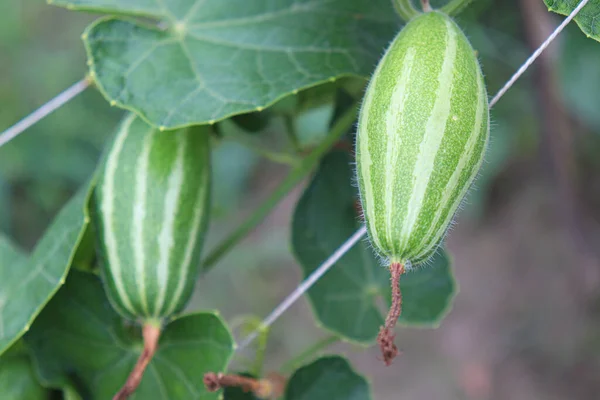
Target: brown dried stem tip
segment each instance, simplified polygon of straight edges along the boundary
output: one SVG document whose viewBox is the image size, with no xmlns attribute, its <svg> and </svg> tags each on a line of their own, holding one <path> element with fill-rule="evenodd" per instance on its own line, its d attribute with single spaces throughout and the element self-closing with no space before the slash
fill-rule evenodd
<svg viewBox="0 0 600 400">
<path fill-rule="evenodd" d="M 220 373 L 209 372 L 204 375 L 203 382 L 208 391 L 213 392 L 226 387 L 239 387 L 246 392 L 252 392 L 257 398 L 266 399 L 277 398 L 283 395 L 285 387 L 285 379 L 278 375 L 269 376 L 268 378 L 259 380 L 248 377 L 237 375 L 227 375 Z"/>
<path fill-rule="evenodd" d="M 160 326 L 153 324 L 145 324 L 142 329 L 144 344 L 144 348 L 126 382 L 119 392 L 113 397 L 113 400 L 125 400 L 137 389 L 142 379 L 145 370 L 155 353 L 157 348 L 160 335 Z"/>
<path fill-rule="evenodd" d="M 400 277 L 404 272 L 404 265 L 400 263 L 391 263 L 389 267 L 391 275 L 392 303 L 385 321 L 385 325 L 381 327 L 377 340 L 378 343 L 382 352 L 383 360 L 387 366 L 391 365 L 392 361 L 398 354 L 398 349 L 394 342 L 395 335 L 394 330 L 397 321 L 401 314 L 402 306 L 402 299 L 400 287 L 399 285 Z"/>
</svg>

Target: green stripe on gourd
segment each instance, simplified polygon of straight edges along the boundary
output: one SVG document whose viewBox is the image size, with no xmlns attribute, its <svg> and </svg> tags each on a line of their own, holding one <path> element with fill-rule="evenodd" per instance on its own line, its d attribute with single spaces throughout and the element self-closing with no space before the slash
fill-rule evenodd
<svg viewBox="0 0 600 400">
<path fill-rule="evenodd" d="M 185 305 L 191 294 L 200 264 L 200 253 L 207 225 L 210 187 L 210 137 L 206 127 L 192 128 L 169 132 L 161 132 L 132 115 L 124 120 L 105 158 L 103 170 L 95 190 L 95 218 L 103 263 L 103 277 L 111 302 L 118 311 L 127 318 L 145 321 L 159 321 L 180 311 Z"/>
<path fill-rule="evenodd" d="M 487 95 L 480 67 L 473 49 L 459 27 L 447 16 L 438 12 L 428 12 L 411 20 L 393 41 L 378 65 L 367 89 L 360 114 L 356 147 L 358 181 L 364 215 L 370 238 L 376 249 L 393 263 L 418 263 L 427 260 L 441 243 L 454 215 L 476 176 L 482 163 L 489 136 L 489 111 Z"/>
</svg>

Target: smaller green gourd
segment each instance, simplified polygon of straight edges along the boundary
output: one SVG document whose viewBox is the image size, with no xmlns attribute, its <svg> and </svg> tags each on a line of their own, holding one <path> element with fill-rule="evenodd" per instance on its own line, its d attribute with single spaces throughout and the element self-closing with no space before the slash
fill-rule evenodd
<svg viewBox="0 0 600 400">
<path fill-rule="evenodd" d="M 103 281 L 111 303 L 120 314 L 143 325 L 145 349 L 129 380 L 114 399 L 126 399 L 139 384 L 143 371 L 155 350 L 163 321 L 182 310 L 191 295 L 198 274 L 201 250 L 209 218 L 210 180 L 210 135 L 207 127 L 188 128 L 170 132 L 162 132 L 131 114 L 122 123 L 104 158 L 104 163 L 95 189 L 93 218 L 97 233 Z"/>
<path fill-rule="evenodd" d="M 441 244 L 455 214 L 476 176 L 482 163 L 489 137 L 489 107 L 483 76 L 473 48 L 461 30 L 451 18 L 441 12 L 431 11 L 413 18 L 394 39 L 379 63 L 369 83 L 360 112 L 356 148 L 358 184 L 365 221 L 371 242 L 377 251 L 390 261 L 394 293 L 394 301 L 379 340 L 387 364 L 398 351 L 393 343 L 392 330 L 400 314 L 399 277 L 407 266 L 427 261 Z"/>
</svg>

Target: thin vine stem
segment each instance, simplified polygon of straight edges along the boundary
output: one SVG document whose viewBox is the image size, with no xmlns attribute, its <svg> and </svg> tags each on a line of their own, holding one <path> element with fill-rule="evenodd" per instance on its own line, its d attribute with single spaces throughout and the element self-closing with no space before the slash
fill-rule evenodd
<svg viewBox="0 0 600 400">
<path fill-rule="evenodd" d="M 0 134 L 0 148 L 4 145 L 24 131 L 67 103 L 81 93 L 90 86 L 92 82 L 91 78 L 86 77 L 65 90 L 30 114 Z"/>
<path fill-rule="evenodd" d="M 367 228 L 363 225 L 349 238 L 310 275 L 271 312 L 263 321 L 260 329 L 264 329 L 270 326 L 307 291 L 360 240 L 367 234 Z M 492 99 L 489 104 L 490 108 L 494 106 L 514 84 L 548 46 L 589 1 L 590 0 L 582 0 L 569 16 L 562 22 L 548 38 L 525 62 Z M 237 349 L 240 350 L 248 346 L 258 335 L 261 330 L 256 330 L 241 340 Z"/>
<path fill-rule="evenodd" d="M 326 139 L 307 156 L 298 163 L 265 202 L 232 233 L 218 245 L 212 251 L 204 260 L 202 266 L 203 270 L 206 271 L 212 267 L 226 254 L 255 228 L 292 189 L 316 166 L 323 156 L 352 126 L 356 118 L 357 111 L 357 107 L 352 107 L 341 116 L 337 120 Z"/>
<path fill-rule="evenodd" d="M 254 362 L 251 368 L 251 372 L 256 376 L 262 376 L 263 371 L 262 371 L 266 354 L 267 347 L 268 343 L 269 333 L 269 329 L 267 328 L 259 331 L 259 337 L 258 335 L 259 340 L 255 358 Z"/>
<path fill-rule="evenodd" d="M 233 141 L 243 146 L 262 157 L 274 163 L 287 165 L 293 167 L 298 165 L 301 160 L 301 157 L 285 152 L 281 152 L 273 151 L 269 149 L 250 143 L 249 141 L 233 139 Z"/>
</svg>

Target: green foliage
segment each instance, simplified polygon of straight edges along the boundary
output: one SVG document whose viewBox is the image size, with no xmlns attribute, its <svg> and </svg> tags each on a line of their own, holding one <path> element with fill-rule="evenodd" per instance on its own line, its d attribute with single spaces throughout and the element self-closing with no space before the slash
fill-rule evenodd
<svg viewBox="0 0 600 400">
<path fill-rule="evenodd" d="M 11 327 L 5 327 L 5 323 L 13 323 L 6 320 L 5 313 L 5 307 L 9 307 L 12 299 L 9 299 L 8 294 L 13 293 L 8 291 L 15 282 L 10 279 L 14 275 L 14 271 L 20 271 L 27 272 L 24 268 L 20 268 L 25 262 L 27 258 L 21 251 L 17 249 L 11 241 L 3 235 L 0 238 L 0 279 L 2 291 L 2 296 L 0 299 L 0 328 L 0 338 L 2 345 L 0 354 L 8 349 L 13 342 L 17 340 L 22 331 L 28 323 L 26 321 L 18 324 L 16 328 Z M 14 313 L 13 319 L 19 315 L 20 310 L 17 309 Z"/>
<path fill-rule="evenodd" d="M 3 149 L 0 158 L 0 225 L 7 235 L 0 237 L 0 398 L 9 400 L 66 399 L 110 399 L 125 381 L 143 348 L 139 321 L 127 321 L 113 310 L 97 272 L 99 258 L 96 232 L 88 222 L 89 175 L 96 167 L 97 157 L 121 111 L 107 107 L 109 103 L 130 110 L 165 132 L 165 142 L 176 136 L 170 128 L 215 123 L 211 131 L 212 215 L 237 220 L 232 234 L 216 245 L 201 263 L 206 276 L 198 291 L 210 284 L 221 290 L 208 272 L 316 169 L 297 205 L 292 222 L 292 248 L 305 278 L 362 226 L 350 149 L 352 128 L 367 78 L 401 24 L 392 8 L 406 21 L 421 12 L 417 1 L 399 0 L 175 0 L 50 0 L 61 7 L 105 14 L 85 30 L 84 41 L 90 71 L 106 101 L 92 90 Z M 390 300 L 389 273 L 365 240 L 356 245 L 306 294 L 318 325 L 332 334 L 283 366 L 278 373 L 290 373 L 284 400 L 369 400 L 371 396 L 368 380 L 354 371 L 346 359 L 336 356 L 323 357 L 294 371 L 294 367 L 336 341 L 373 344 Z M 1 71 L 11 77 L 0 85 L 0 124 L 9 126 L 26 112 L 83 75 L 83 48 L 75 53 L 43 43 L 21 52 L 34 35 L 44 37 L 50 33 L 65 48 L 76 48 L 77 36 L 90 21 L 90 15 L 34 5 L 16 7 L 0 5 L 0 46 L 5 52 Z M 257 397 L 238 388 L 227 387 L 222 393 L 208 393 L 201 382 L 205 372 L 225 373 L 235 347 L 229 328 L 216 311 L 203 311 L 165 320 L 158 348 L 133 399 L 200 399 L 253 400 Z M 529 54 L 528 43 L 522 38 L 521 17 L 511 2 L 478 1 L 456 18 L 477 50 L 491 94 L 500 87 Z M 485 216 L 489 192 L 509 163 L 536 150 L 534 102 L 527 84 L 514 87 L 494 111 L 494 131 L 484 170 L 465 210 L 480 219 Z M 399 279 L 404 302 L 400 325 L 437 327 L 452 305 L 457 288 L 447 250 L 441 248 L 429 263 L 409 270 Z M 560 59 L 560 81 L 566 107 L 591 129 L 598 130 L 597 45 L 568 29 Z M 576 20 L 586 35 L 600 41 L 594 21 L 600 13 L 600 1 L 592 0 Z M 258 378 L 277 343 L 264 329 L 251 370 Z M 259 180 L 272 180 L 271 170 L 289 168 L 289 173 L 271 194 L 255 193 Z M 55 218 L 29 257 L 18 248 L 29 249 L 47 220 L 78 186 L 82 188 Z M 431 0 L 432 7 L 455 16 L 470 0 Z M 567 15 L 580 0 L 544 0 L 553 11 Z M 236 279 L 235 270 L 231 276 L 248 296 L 261 296 L 248 281 Z M 132 222 L 127 215 L 120 218 L 123 242 L 132 238 L 126 229 Z M 266 285 L 278 288 L 281 282 L 268 275 Z M 126 182 L 132 169 L 125 168 L 119 175 Z M 198 310 L 198 301 L 179 305 Z M 36 67 L 34 78 L 23 65 Z M 221 221 L 213 219 L 214 228 L 222 230 Z M 118 190 L 117 199 L 121 201 L 126 190 Z M 156 177 L 153 188 L 165 183 Z M 33 24 L 42 13 L 45 22 Z M 267 201 L 255 207 L 256 197 Z M 259 319 L 252 328 L 263 329 Z"/>
<path fill-rule="evenodd" d="M 3 359 L 0 365 L 0 393 L 2 393 L 3 399 L 10 400 L 42 400 L 47 399 L 48 393 L 37 381 L 30 363 L 26 357 L 13 357 L 8 359 Z"/>
<path fill-rule="evenodd" d="M 389 273 L 365 241 L 356 245 L 342 257 L 335 267 L 319 280 L 307 294 L 317 318 L 324 327 L 350 340 L 366 343 L 373 342 L 384 319 L 378 303 L 389 301 Z M 335 150 L 324 158 L 318 171 L 297 205 L 293 220 L 292 235 L 292 245 L 305 277 L 312 272 L 350 236 L 359 228 L 359 215 L 357 209 L 358 194 L 352 184 L 353 176 L 349 154 Z M 417 267 L 400 278 L 404 302 L 400 323 L 407 325 L 436 325 L 447 312 L 457 287 L 445 251 L 439 251 L 429 266 Z"/>
<path fill-rule="evenodd" d="M 102 19 L 91 25 L 84 34 L 91 72 L 99 88 L 111 103 L 136 112 L 156 126 L 167 129 L 194 124 L 212 122 L 234 115 L 262 109 L 292 92 L 347 75 L 368 76 L 382 49 L 393 34 L 397 25 L 388 0 L 371 0 L 312 2 L 281 1 L 277 3 L 263 2 L 245 2 L 242 7 L 236 0 L 224 0 L 165 2 L 161 8 L 153 1 L 116 2 L 99 0 L 91 1 L 58 2 L 71 8 L 135 15 L 146 15 L 159 18 L 167 29 L 118 18 Z M 318 30 L 318 36 L 306 33 Z"/>
<path fill-rule="evenodd" d="M 19 341 L 7 352 L 0 356 L 0 391 L 3 400 L 43 400 L 48 398 L 47 390 L 41 386 L 36 377 L 29 357 L 24 347 Z"/>
<path fill-rule="evenodd" d="M 590 0 L 588 4 L 584 7 L 575 18 L 576 23 L 585 34 L 590 38 L 600 41 L 600 28 L 597 23 L 597 21 L 600 16 L 600 0 Z M 544 0 L 544 2 L 548 7 L 549 11 L 564 15 L 569 15 L 581 2 L 581 0 Z"/>
<path fill-rule="evenodd" d="M 48 229 L 29 258 L 25 258 L 4 239 L 0 243 L 0 249 L 2 255 L 0 261 L 0 322 L 0 354 L 29 329 L 32 322 L 37 315 L 64 282 L 78 245 L 88 222 L 88 217 L 84 210 L 88 195 L 88 190 L 85 186 L 62 210 Z"/>
<path fill-rule="evenodd" d="M 26 337 L 26 341 L 31 348 L 41 380 L 48 387 L 59 388 L 74 381 L 85 398 L 108 399 L 117 392 L 131 370 L 142 349 L 139 326 L 126 323 L 113 310 L 104 292 L 101 282 L 96 275 L 78 271 L 72 271 L 65 285 L 43 311 Z M 195 313 L 182 316 L 168 323 L 161 336 L 157 353 L 151 362 L 138 390 L 132 398 L 141 399 L 217 399 L 217 394 L 208 394 L 202 384 L 203 374 L 209 371 L 219 371 L 225 368 L 233 352 L 233 341 L 230 333 L 219 316 L 213 313 Z"/>
<path fill-rule="evenodd" d="M 330 356 L 321 358 L 308 365 L 297 370 L 291 377 L 287 385 L 285 396 L 285 400 L 371 400 L 371 395 L 369 385 L 365 378 L 359 375 L 352 369 L 347 360 L 338 356 Z"/>
</svg>

